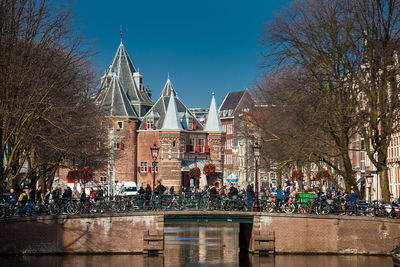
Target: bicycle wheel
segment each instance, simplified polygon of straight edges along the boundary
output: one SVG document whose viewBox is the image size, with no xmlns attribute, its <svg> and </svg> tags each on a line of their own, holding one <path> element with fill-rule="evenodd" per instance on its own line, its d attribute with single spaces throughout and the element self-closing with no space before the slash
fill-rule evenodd
<svg viewBox="0 0 400 267">
<path fill-rule="evenodd" d="M 59 205 L 55 204 L 51 204 L 49 207 L 49 213 L 52 215 L 56 215 L 60 213 L 60 209 L 61 210 Z"/>
<path fill-rule="evenodd" d="M 283 211 L 287 214 L 291 214 L 295 211 L 295 207 L 294 204 L 290 203 L 286 203 L 283 207 Z"/>
<path fill-rule="evenodd" d="M 325 215 L 331 213 L 331 209 L 330 205 L 324 205 L 320 206 L 320 213 L 321 215 Z"/>
<path fill-rule="evenodd" d="M 68 214 L 73 215 L 77 213 L 77 208 L 75 204 L 71 203 L 69 205 L 68 203 L 66 210 Z"/>
<path fill-rule="evenodd" d="M 88 203 L 87 206 L 88 213 L 96 213 L 98 209 L 97 209 L 96 205 L 92 203 Z"/>
</svg>

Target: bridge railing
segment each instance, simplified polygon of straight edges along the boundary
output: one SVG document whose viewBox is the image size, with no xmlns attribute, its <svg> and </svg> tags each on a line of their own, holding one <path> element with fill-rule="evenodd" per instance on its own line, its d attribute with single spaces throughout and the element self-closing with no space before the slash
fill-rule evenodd
<svg viewBox="0 0 400 267">
<path fill-rule="evenodd" d="M 46 203 L 34 203 L 29 201 L 25 203 L 18 203 L 4 202 L 0 203 L 0 217 L 49 215 L 68 214 L 72 215 L 77 214 L 105 213 L 109 212 L 118 213 L 150 211 L 208 210 L 231 211 L 254 211 L 255 201 L 252 197 L 247 197 L 243 195 L 232 196 L 226 195 L 221 195 L 211 196 L 205 193 L 184 193 L 182 194 L 147 195 L 125 196 L 117 196 L 113 198 L 105 198 L 89 201 L 71 200 L 61 199 L 52 200 Z M 339 198 L 329 199 L 295 199 L 289 198 L 279 201 L 274 198 L 268 198 L 264 196 L 260 196 L 259 201 L 260 212 L 277 213 L 284 213 L 288 214 L 297 213 L 317 214 L 322 215 L 330 214 L 341 215 L 375 216 L 399 218 L 399 205 L 393 202 L 389 203 L 376 202 L 372 203 L 359 202 L 351 203 L 345 201 Z"/>
</svg>

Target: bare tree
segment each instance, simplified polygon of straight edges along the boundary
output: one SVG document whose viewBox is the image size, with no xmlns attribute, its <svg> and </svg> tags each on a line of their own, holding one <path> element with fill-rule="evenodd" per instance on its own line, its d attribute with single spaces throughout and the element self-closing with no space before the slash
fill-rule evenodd
<svg viewBox="0 0 400 267">
<path fill-rule="evenodd" d="M 388 149 L 391 139 L 392 133 L 398 129 L 400 92 L 399 76 L 400 20 L 400 0 L 363 0 L 352 3 L 352 18 L 355 22 L 352 44 L 352 52 L 357 60 L 359 68 L 354 70 L 355 84 L 353 92 L 357 105 L 359 125 L 358 129 L 364 140 L 367 155 L 378 172 L 382 197 L 384 201 L 390 201 L 390 196 L 387 165 Z"/>
<path fill-rule="evenodd" d="M 14 183 L 18 184 L 29 176 L 42 180 L 46 177 L 53 177 L 56 169 L 72 161 L 74 155 L 83 151 L 88 154 L 94 154 L 87 152 L 102 140 L 100 123 L 102 115 L 94 103 L 94 92 L 90 89 L 93 78 L 93 73 L 88 60 L 90 53 L 83 45 L 82 40 L 76 32 L 71 31 L 71 8 L 51 4 L 44 0 L 0 0 L 0 141 L 0 153 L 5 159 L 5 163 L 0 165 L 0 194 L 3 189 L 3 183 L 7 178 L 9 187 Z M 29 168 L 25 175 L 21 177 L 22 169 L 28 163 Z"/>
</svg>

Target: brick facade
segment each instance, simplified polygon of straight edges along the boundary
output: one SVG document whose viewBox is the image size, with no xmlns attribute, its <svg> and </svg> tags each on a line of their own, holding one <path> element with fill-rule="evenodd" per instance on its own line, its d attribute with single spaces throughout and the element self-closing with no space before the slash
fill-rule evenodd
<svg viewBox="0 0 400 267">
<path fill-rule="evenodd" d="M 222 175 L 223 167 L 224 147 L 225 137 L 224 133 L 211 133 L 201 132 L 179 131 L 147 130 L 138 130 L 138 166 L 140 166 L 140 162 L 147 162 L 148 167 L 153 163 L 150 148 L 154 143 L 160 148 L 157 162 L 159 162 L 159 168 L 156 174 L 156 182 L 161 178 L 163 185 L 169 187 L 174 186 L 177 191 L 183 186 L 184 175 L 190 170 L 184 168 L 182 164 L 183 160 L 192 160 L 196 158 L 199 162 L 203 160 L 208 163 L 212 163 L 216 165 L 216 171 Z M 187 151 L 187 147 L 190 139 L 194 139 L 197 145 L 199 139 L 204 139 L 204 145 L 199 152 L 195 151 Z M 153 173 L 148 171 L 147 172 L 138 174 L 138 181 L 144 184 L 153 184 Z M 207 154 L 205 147 L 210 148 Z"/>
</svg>

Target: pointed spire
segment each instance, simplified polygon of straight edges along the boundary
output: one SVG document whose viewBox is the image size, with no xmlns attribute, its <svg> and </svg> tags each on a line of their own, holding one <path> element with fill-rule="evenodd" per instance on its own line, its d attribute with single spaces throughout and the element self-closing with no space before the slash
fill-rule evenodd
<svg viewBox="0 0 400 267">
<path fill-rule="evenodd" d="M 164 88 L 163 88 L 161 96 L 165 97 L 172 96 L 170 95 L 176 96 L 177 94 L 174 88 L 170 79 L 170 76 L 168 71 L 168 78 L 165 85 L 164 84 Z"/>
<path fill-rule="evenodd" d="M 214 95 L 214 91 L 212 94 L 212 98 L 207 118 L 206 124 L 204 128 L 204 131 L 211 132 L 223 132 L 223 130 L 219 115 L 218 116 L 218 111 Z"/>
<path fill-rule="evenodd" d="M 122 43 L 123 37 L 122 26 L 121 24 L 120 27 L 120 33 L 121 45 Z"/>
<path fill-rule="evenodd" d="M 107 74 L 111 74 L 115 73 L 117 75 L 122 87 L 126 94 L 130 102 L 143 102 L 148 103 L 152 102 L 150 96 L 145 91 L 141 90 L 140 85 L 134 81 L 134 75 L 139 76 L 124 46 L 122 42 L 121 42 L 115 55 L 111 65 L 108 70 Z M 137 113 L 140 113 L 140 109 L 135 108 Z"/>
<path fill-rule="evenodd" d="M 179 115 L 178 110 L 176 105 L 175 96 L 170 96 L 169 102 L 162 128 L 160 129 L 165 130 L 183 130 L 179 117 Z"/>
</svg>

